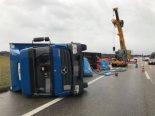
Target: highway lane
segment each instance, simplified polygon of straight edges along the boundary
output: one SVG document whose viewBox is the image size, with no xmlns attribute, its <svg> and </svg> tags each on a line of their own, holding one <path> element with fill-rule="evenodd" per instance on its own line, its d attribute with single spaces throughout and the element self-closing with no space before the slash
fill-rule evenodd
<svg viewBox="0 0 155 116">
<path fill-rule="evenodd" d="M 144 83 L 144 87 L 146 102 L 148 112 L 148 116 L 155 116 L 155 65 L 148 65 L 147 62 L 143 62 L 145 71 L 148 73 L 149 77 L 150 78 L 145 78 L 144 81 L 145 79 Z"/>
<path fill-rule="evenodd" d="M 154 116 L 155 114 L 154 110 L 155 106 L 150 100 L 151 100 L 155 101 L 155 97 L 152 95 L 153 96 L 148 96 L 152 91 L 153 93 L 155 89 L 151 91 L 147 89 L 154 87 L 155 85 L 151 85 L 151 83 L 146 78 L 145 73 L 142 73 L 141 68 L 140 66 L 137 70 L 134 65 L 132 67 L 131 64 L 126 72 L 119 73 L 119 76 L 117 77 L 112 76 L 100 79 L 100 80 L 93 84 L 89 86 L 89 87 L 83 96 L 66 98 L 56 104 L 55 104 L 36 114 L 36 116 L 41 116 L 45 115 L 48 116 L 52 115 L 57 116 Z"/>
<path fill-rule="evenodd" d="M 142 72 L 141 62 L 140 61 L 138 70 L 134 65 L 129 65 L 128 70 L 124 72 L 119 73 L 118 77 L 112 76 L 104 77 L 97 81 L 91 84 L 85 91 L 83 95 L 75 97 L 67 97 L 53 105 L 52 105 L 45 109 L 35 114 L 36 116 L 40 116 L 44 115 L 49 116 L 53 115 L 54 116 L 155 116 L 155 83 L 154 85 L 155 79 L 155 66 L 148 66 L 147 63 L 144 63 L 145 70 L 151 79 L 147 79 L 145 72 Z M 18 93 L 7 92 L 0 95 L 0 105 L 1 105 L 0 109 L 1 115 L 6 116 L 16 116 L 24 114 L 42 105 L 51 101 L 56 98 L 31 98 L 33 97 L 28 98 Z M 88 82 L 96 78 L 97 78 L 95 74 L 93 78 L 84 78 Z M 152 79 L 152 82 L 149 80 Z"/>
<path fill-rule="evenodd" d="M 35 97 L 26 97 L 20 93 L 14 93 L 10 91 L 2 93 L 0 95 L 0 115 L 3 116 L 18 116 L 30 111 L 42 105 L 55 99 L 56 98 L 50 98 L 52 97 L 47 98 Z M 85 81 L 88 82 L 97 78 L 98 74 L 97 76 L 95 73 L 93 78 L 85 78 Z"/>
<path fill-rule="evenodd" d="M 26 97 L 24 96 L 20 93 L 15 93 L 8 91 L 9 92 L 1 93 L 0 96 L 0 115 L 3 116 L 17 116 L 21 115 L 25 112 L 27 112 L 41 105 L 46 103 L 47 102 L 48 102 L 53 99 L 55 98 L 38 98 Z"/>
</svg>

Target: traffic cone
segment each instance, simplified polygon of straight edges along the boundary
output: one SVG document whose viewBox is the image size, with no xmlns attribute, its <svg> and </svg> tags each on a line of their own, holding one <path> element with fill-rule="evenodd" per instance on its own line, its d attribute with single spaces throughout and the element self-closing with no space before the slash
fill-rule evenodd
<svg viewBox="0 0 155 116">
<path fill-rule="evenodd" d="M 142 68 L 142 72 L 146 71 L 145 70 L 143 65 Z"/>
</svg>

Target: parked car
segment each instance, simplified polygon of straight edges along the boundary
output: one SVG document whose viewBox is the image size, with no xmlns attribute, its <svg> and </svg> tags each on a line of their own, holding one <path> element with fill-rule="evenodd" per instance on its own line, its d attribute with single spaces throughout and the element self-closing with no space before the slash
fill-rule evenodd
<svg viewBox="0 0 155 116">
<path fill-rule="evenodd" d="M 149 65 L 154 64 L 155 64 L 155 52 L 153 52 L 150 56 L 148 63 Z"/>
</svg>

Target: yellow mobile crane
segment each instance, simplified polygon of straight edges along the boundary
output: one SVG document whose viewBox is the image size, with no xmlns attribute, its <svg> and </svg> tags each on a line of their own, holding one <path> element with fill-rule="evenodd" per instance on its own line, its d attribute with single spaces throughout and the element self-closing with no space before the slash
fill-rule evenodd
<svg viewBox="0 0 155 116">
<path fill-rule="evenodd" d="M 112 22 L 117 29 L 118 30 L 118 34 L 120 42 L 120 47 L 121 49 L 115 52 L 115 59 L 113 59 L 111 63 L 113 67 L 125 67 L 127 66 L 127 62 L 129 58 L 130 60 L 129 56 L 130 58 L 131 51 L 126 49 L 126 47 L 124 37 L 122 28 L 124 24 L 124 21 L 119 19 L 118 8 L 113 8 L 114 14 L 115 12 L 116 19 L 113 19 Z M 113 47 L 113 51 L 115 51 L 115 47 Z"/>
</svg>

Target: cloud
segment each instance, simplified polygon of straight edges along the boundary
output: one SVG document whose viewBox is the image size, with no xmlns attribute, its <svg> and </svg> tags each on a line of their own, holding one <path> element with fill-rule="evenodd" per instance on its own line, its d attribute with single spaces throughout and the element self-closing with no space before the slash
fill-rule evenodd
<svg viewBox="0 0 155 116">
<path fill-rule="evenodd" d="M 115 44 L 118 49 L 119 47 L 119 41 L 117 35 L 112 33 L 117 33 L 113 26 L 111 22 L 113 15 L 112 8 L 116 6 L 119 7 L 120 18 L 124 20 L 125 24 L 123 29 L 126 43 L 128 49 L 130 49 L 135 53 L 143 53 L 148 54 L 155 50 L 154 43 L 155 45 L 154 37 L 155 15 L 155 9 L 153 6 L 154 2 L 145 0 L 137 0 L 133 1 L 129 0 L 123 1 L 125 0 L 64 0 L 14 0 L 12 1 L 4 0 L 0 2 L 0 17 L 1 15 L 0 24 L 0 44 L 0 50 L 9 50 L 9 43 L 12 42 L 31 42 L 32 38 L 40 36 L 49 36 L 52 40 L 52 42 L 61 43 L 65 42 L 66 43 L 73 41 L 87 44 L 88 48 L 88 51 L 108 53 L 112 53 L 112 48 Z"/>
</svg>

